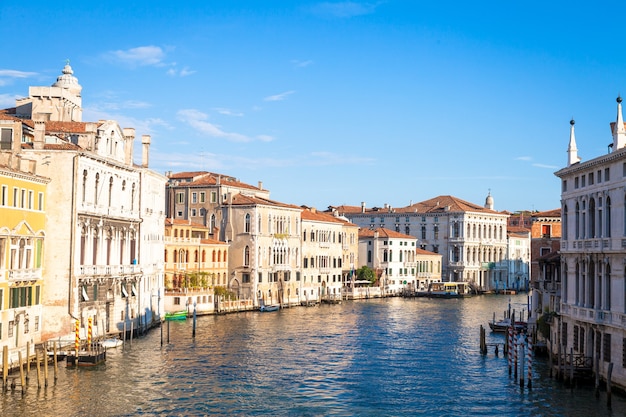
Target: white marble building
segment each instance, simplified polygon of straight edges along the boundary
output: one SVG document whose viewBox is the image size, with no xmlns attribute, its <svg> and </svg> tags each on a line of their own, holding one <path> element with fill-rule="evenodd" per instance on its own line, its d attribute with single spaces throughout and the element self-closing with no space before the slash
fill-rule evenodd
<svg viewBox="0 0 626 417">
<path fill-rule="evenodd" d="M 626 255 L 626 129 L 623 120 L 621 98 L 617 98 L 617 120 L 611 124 L 613 142 L 608 144 L 609 152 L 585 161 L 578 156 L 573 119 L 571 122 L 567 166 L 554 174 L 561 179 L 562 222 L 561 255 L 562 289 L 560 319 L 552 328 L 552 339 L 555 343 L 554 350 L 599 359 L 599 365 L 596 370 L 604 379 L 612 363 L 612 383 L 626 389 Z"/>
</svg>

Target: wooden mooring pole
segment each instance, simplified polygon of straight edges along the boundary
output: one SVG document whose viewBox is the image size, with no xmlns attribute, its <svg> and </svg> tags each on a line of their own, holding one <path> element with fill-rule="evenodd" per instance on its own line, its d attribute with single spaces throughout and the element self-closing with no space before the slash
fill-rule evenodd
<svg viewBox="0 0 626 417">
<path fill-rule="evenodd" d="M 611 408 L 612 395 L 611 380 L 612 376 L 613 364 L 611 361 L 608 366 L 607 375 L 607 408 Z"/>
<path fill-rule="evenodd" d="M 36 362 L 36 367 L 37 381 L 38 389 L 41 388 L 41 378 L 40 361 L 41 359 L 39 355 L 39 350 L 35 350 Z"/>
<path fill-rule="evenodd" d="M 3 387 L 4 391 L 7 391 L 8 387 L 8 347 L 6 344 L 3 348 L 2 364 L 3 370 Z"/>
<path fill-rule="evenodd" d="M 18 351 L 19 372 L 20 376 L 20 380 L 22 395 L 24 395 L 26 388 L 23 359 L 21 350 Z"/>
</svg>

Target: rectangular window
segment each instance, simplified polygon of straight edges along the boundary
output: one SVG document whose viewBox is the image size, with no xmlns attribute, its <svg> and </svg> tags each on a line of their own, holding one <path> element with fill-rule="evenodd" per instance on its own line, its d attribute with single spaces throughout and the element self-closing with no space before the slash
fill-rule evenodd
<svg viewBox="0 0 626 417">
<path fill-rule="evenodd" d="M 217 203 L 217 192 L 213 191 L 211 193 L 211 201 L 209 202 L 213 203 Z"/>
<path fill-rule="evenodd" d="M 191 210 L 191 217 L 196 217 L 197 215 L 197 209 L 193 208 Z"/>
<path fill-rule="evenodd" d="M 173 303 L 175 304 L 173 305 L 180 305 L 181 301 L 181 298 L 179 297 L 174 297 Z"/>
<path fill-rule="evenodd" d="M 34 192 L 29 190 L 28 193 L 28 209 L 31 210 L 33 209 L 33 206 Z"/>
<path fill-rule="evenodd" d="M 579 188 L 579 178 L 577 177 L 575 177 L 574 182 L 574 188 L 577 189 Z"/>
<path fill-rule="evenodd" d="M 259 283 L 263 282 L 263 280 L 262 276 L 263 276 L 262 272 L 259 272 L 258 275 L 258 281 Z"/>
<path fill-rule="evenodd" d="M 35 326 L 34 331 L 37 332 L 39 331 L 39 326 L 40 320 L 39 316 L 35 316 Z"/>
<path fill-rule="evenodd" d="M 567 190 L 567 182 L 568 181 L 564 180 L 562 182 L 562 192 L 568 191 Z"/>
<path fill-rule="evenodd" d="M 205 203 L 206 199 L 206 193 L 204 192 L 200 192 L 200 203 Z"/>
<path fill-rule="evenodd" d="M 588 174 L 588 181 L 589 185 L 593 185 L 594 183 L 594 174 L 593 172 Z"/>
<path fill-rule="evenodd" d="M 250 283 L 250 274 L 248 273 L 243 273 L 242 276 L 242 283 Z"/>
<path fill-rule="evenodd" d="M 191 203 L 196 204 L 197 202 L 197 196 L 198 198 L 197 192 L 192 192 L 192 194 Z"/>
<path fill-rule="evenodd" d="M 0 205 L 3 206 L 7 206 L 8 204 L 8 188 L 6 185 L 2 185 L 0 197 Z"/>
<path fill-rule="evenodd" d="M 581 188 L 586 186 L 586 177 L 587 176 L 583 175 L 579 178 L 581 178 Z"/>
<path fill-rule="evenodd" d="M 0 150 L 11 150 L 12 148 L 12 141 L 13 133 L 12 129 L 8 128 L 3 128 L 1 129 L 0 130 Z"/>
<path fill-rule="evenodd" d="M 25 189 L 21 189 L 20 207 L 21 208 L 26 208 L 26 191 Z"/>
<path fill-rule="evenodd" d="M 18 207 L 18 188 L 13 187 L 13 201 L 12 203 L 13 207 Z"/>
<path fill-rule="evenodd" d="M 604 173 L 604 181 L 606 182 L 610 180 L 610 170 L 609 168 L 605 168 Z"/>
<path fill-rule="evenodd" d="M 601 183 L 602 181 L 602 171 L 600 170 L 597 171 L 597 175 L 596 177 L 597 183 Z"/>
<path fill-rule="evenodd" d="M 178 194 L 177 192 L 176 199 L 178 204 L 183 204 L 185 201 L 184 194 L 183 192 L 179 192 Z"/>
<path fill-rule="evenodd" d="M 44 194 L 41 192 L 39 192 L 38 195 L 38 209 L 39 211 L 43 211 L 44 209 Z"/>
</svg>

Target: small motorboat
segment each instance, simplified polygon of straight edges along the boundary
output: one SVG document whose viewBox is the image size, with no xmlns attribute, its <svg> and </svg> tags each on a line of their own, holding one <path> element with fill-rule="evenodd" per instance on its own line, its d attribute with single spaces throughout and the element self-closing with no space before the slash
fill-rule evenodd
<svg viewBox="0 0 626 417">
<path fill-rule="evenodd" d="M 280 307 L 279 305 L 263 305 L 260 307 L 260 311 L 263 312 L 269 312 L 278 311 Z"/>
<path fill-rule="evenodd" d="M 123 345 L 123 341 L 121 339 L 117 338 L 108 338 L 99 342 L 101 346 L 107 349 L 112 348 L 116 348 L 122 345 Z"/>
<path fill-rule="evenodd" d="M 166 312 L 165 315 L 165 320 L 171 321 L 172 320 L 186 320 L 187 318 L 187 311 L 185 310 L 179 310 L 181 311 L 171 312 Z"/>
<path fill-rule="evenodd" d="M 511 327 L 511 321 L 508 317 L 498 321 L 492 321 L 488 323 L 493 333 L 506 333 L 509 327 Z M 524 333 L 527 329 L 527 322 L 519 321 L 514 322 L 514 327 L 517 332 L 524 331 Z"/>
</svg>

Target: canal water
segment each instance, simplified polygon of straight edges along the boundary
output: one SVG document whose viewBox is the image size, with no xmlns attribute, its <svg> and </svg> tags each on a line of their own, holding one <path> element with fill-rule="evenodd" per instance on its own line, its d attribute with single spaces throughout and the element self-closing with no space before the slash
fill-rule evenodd
<svg viewBox="0 0 626 417">
<path fill-rule="evenodd" d="M 348 302 L 337 305 L 292 308 L 270 313 L 248 312 L 198 318 L 196 337 L 192 339 L 192 322 L 170 322 L 168 344 L 167 325 L 163 327 L 163 348 L 159 328 L 121 348 L 110 351 L 106 364 L 93 369 L 70 369 L 60 366 L 57 382 L 37 390 L 35 373 L 31 371 L 30 387 L 23 396 L 19 388 L 0 395 L 0 415 L 5 416 L 195 416 L 206 415 L 229 416 L 593 416 L 626 416 L 626 400 L 614 393 L 611 409 L 607 408 L 605 392 L 596 398 L 591 387 L 568 388 L 550 378 L 545 363 L 535 359 L 532 390 L 524 389 L 509 375 L 505 357 L 495 355 L 492 348 L 485 357 L 479 353 L 479 327 L 486 326 L 495 311 L 499 318 L 510 304 L 518 312 L 526 309 L 527 295 L 513 296 L 482 296 L 460 300 L 441 300 L 393 298 Z M 488 342 L 502 342 L 504 337 L 487 331 Z"/>
</svg>

